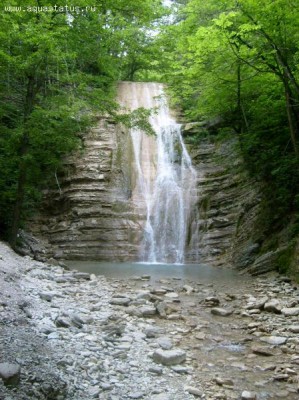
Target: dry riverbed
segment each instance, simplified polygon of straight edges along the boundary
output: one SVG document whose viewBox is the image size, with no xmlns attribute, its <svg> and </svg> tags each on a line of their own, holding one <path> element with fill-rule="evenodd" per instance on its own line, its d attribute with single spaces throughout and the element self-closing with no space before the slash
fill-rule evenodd
<svg viewBox="0 0 299 400">
<path fill-rule="evenodd" d="M 286 278 L 270 275 L 257 278 L 244 278 L 242 285 L 185 281 L 169 277 L 153 283 L 148 276 L 136 277 L 129 280 L 107 279 L 101 276 L 90 275 L 35 261 L 28 257 L 19 257 L 4 244 L 0 242 L 0 400 L 50 399 L 65 400 L 123 400 L 128 399 L 175 400 L 204 399 L 208 400 L 255 399 L 281 399 L 294 400 L 299 398 L 299 289 Z"/>
</svg>

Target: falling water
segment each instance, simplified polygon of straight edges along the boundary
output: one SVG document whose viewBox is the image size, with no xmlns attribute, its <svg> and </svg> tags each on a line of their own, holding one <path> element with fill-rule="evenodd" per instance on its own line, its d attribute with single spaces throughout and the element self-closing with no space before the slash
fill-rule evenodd
<svg viewBox="0 0 299 400">
<path fill-rule="evenodd" d="M 131 110 L 141 107 L 154 110 L 149 119 L 156 136 L 149 136 L 139 129 L 132 129 L 131 134 L 134 156 L 135 181 L 133 185 L 132 198 L 133 202 L 141 204 L 145 210 L 146 216 L 143 239 L 140 255 L 142 261 L 154 263 L 184 263 L 190 216 L 196 197 L 196 172 L 192 165 L 191 159 L 182 138 L 180 125 L 175 122 L 167 103 L 162 84 L 154 83 L 136 83 L 122 82 L 120 86 L 120 93 L 119 100 L 122 105 Z"/>
</svg>

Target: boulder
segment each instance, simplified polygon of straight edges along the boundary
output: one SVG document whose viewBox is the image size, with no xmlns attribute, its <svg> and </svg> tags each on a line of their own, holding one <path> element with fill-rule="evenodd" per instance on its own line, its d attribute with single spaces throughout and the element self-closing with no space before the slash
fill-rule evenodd
<svg viewBox="0 0 299 400">
<path fill-rule="evenodd" d="M 153 356 L 153 360 L 157 363 L 168 366 L 180 364 L 186 360 L 186 352 L 180 349 L 169 350 L 165 350 L 159 349 L 154 352 Z"/>
<path fill-rule="evenodd" d="M 280 303 L 279 300 L 275 299 L 272 299 L 268 301 L 264 304 L 264 310 L 268 312 L 276 313 L 277 314 L 281 313 L 281 310 L 282 308 Z"/>
</svg>

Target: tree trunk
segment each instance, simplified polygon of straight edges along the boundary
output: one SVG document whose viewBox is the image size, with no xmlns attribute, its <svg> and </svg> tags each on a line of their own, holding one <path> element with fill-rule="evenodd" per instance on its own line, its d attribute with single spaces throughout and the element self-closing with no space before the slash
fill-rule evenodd
<svg viewBox="0 0 299 400">
<path fill-rule="evenodd" d="M 35 82 L 33 76 L 29 76 L 28 78 L 26 94 L 24 106 L 23 131 L 23 135 L 21 141 L 20 152 L 19 173 L 17 185 L 17 192 L 15 201 L 13 218 L 10 236 L 10 242 L 11 246 L 15 249 L 17 244 L 17 237 L 20 224 L 21 215 L 25 196 L 25 189 L 27 178 L 27 163 L 25 157 L 28 152 L 29 146 L 29 133 L 27 125 L 28 120 L 31 113 L 33 109 L 34 100 L 35 96 Z"/>
<path fill-rule="evenodd" d="M 285 91 L 286 107 L 288 120 L 291 139 L 294 151 L 296 156 L 299 157 L 298 139 L 299 119 L 298 111 L 296 109 L 296 105 L 293 101 L 292 92 L 290 88 L 289 83 L 285 79 L 284 83 Z"/>
</svg>

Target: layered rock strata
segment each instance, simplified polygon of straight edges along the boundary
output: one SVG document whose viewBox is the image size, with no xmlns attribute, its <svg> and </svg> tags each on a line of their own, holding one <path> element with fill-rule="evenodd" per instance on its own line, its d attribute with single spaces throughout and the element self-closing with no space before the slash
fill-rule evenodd
<svg viewBox="0 0 299 400">
<path fill-rule="evenodd" d="M 49 189 L 45 195 L 42 210 L 38 217 L 30 224 L 32 233 L 47 240 L 46 257 L 72 259 L 121 261 L 138 260 L 144 225 L 146 216 L 142 207 L 138 208 L 132 198 L 132 192 L 136 179 L 136 175 L 132 166 L 134 157 L 131 139 L 128 131 L 106 119 L 102 119 L 83 139 L 83 149 L 65 160 L 65 175 L 59 178 L 60 188 Z M 259 198 L 255 186 L 245 173 L 242 162 L 235 149 L 236 143 L 232 141 L 215 142 L 205 138 L 196 143 L 192 143 L 193 132 L 186 129 L 185 138 L 195 168 L 197 172 L 198 202 L 191 215 L 189 223 L 189 241 L 187 245 L 186 262 L 207 262 L 217 265 L 228 265 L 233 263 L 243 268 L 254 261 L 259 248 L 254 236 L 254 226 L 259 210 Z"/>
<path fill-rule="evenodd" d="M 259 246 L 256 242 L 255 224 L 259 214 L 260 206 L 260 198 L 257 184 L 249 177 L 245 170 L 243 161 L 238 153 L 236 140 L 227 140 L 215 141 L 215 137 L 210 138 L 208 131 L 196 126 L 193 132 L 190 128 L 185 131 L 185 139 L 189 145 L 193 162 L 198 174 L 198 208 L 197 212 L 198 236 L 198 251 L 200 260 L 217 265 L 233 265 L 244 268 L 254 260 L 259 250 Z M 196 146 L 192 143 L 194 134 L 203 133 L 203 138 L 197 140 Z"/>
<path fill-rule="evenodd" d="M 133 210 L 130 199 L 131 197 L 130 182 L 133 178 L 131 173 L 132 151 L 129 135 L 121 127 L 106 119 L 102 119 L 83 139 L 83 149 L 65 160 L 64 165 L 65 175 L 59 178 L 60 188 L 49 190 L 45 194 L 41 212 L 31 224 L 32 233 L 47 240 L 46 255 L 58 258 L 84 259 L 119 260 L 137 259 L 138 247 L 142 230 L 142 220 L 144 216 L 138 208 Z"/>
</svg>

